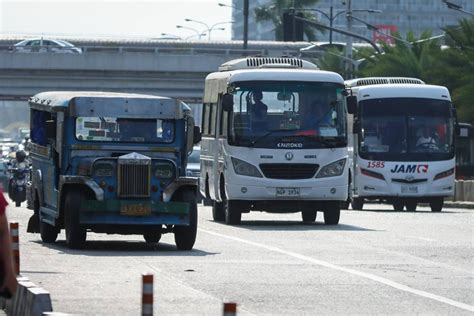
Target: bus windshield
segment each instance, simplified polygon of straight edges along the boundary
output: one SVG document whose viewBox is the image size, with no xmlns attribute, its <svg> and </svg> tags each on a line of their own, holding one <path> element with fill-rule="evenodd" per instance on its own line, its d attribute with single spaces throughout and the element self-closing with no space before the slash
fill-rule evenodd
<svg viewBox="0 0 474 316">
<path fill-rule="evenodd" d="M 454 154 L 453 135 L 454 120 L 451 109 L 450 101 L 418 98 L 385 98 L 360 101 L 360 118 L 361 126 L 359 138 L 359 153 L 362 158 L 374 160 L 411 161 L 436 160 L 443 160 L 452 158 Z"/>
<path fill-rule="evenodd" d="M 174 120 L 146 119 L 117 118 L 111 117 L 76 117 L 75 135 L 78 140 L 87 141 L 131 142 L 146 143 L 169 143 L 173 142 L 174 136 Z"/>
<path fill-rule="evenodd" d="M 229 119 L 229 144 L 237 146 L 248 146 L 264 148 L 281 148 L 283 143 L 293 143 L 298 148 L 344 147 L 347 145 L 344 88 L 343 84 L 319 82 L 257 81 L 235 82 L 229 89 L 234 97 L 234 107 Z"/>
</svg>

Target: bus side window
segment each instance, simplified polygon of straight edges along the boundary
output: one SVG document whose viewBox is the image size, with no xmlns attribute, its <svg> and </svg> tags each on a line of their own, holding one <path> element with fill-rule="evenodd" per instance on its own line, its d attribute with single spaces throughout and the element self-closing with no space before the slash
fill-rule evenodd
<svg viewBox="0 0 474 316">
<path fill-rule="evenodd" d="M 210 108 L 211 110 L 210 104 L 204 104 L 203 108 L 202 123 L 202 134 L 206 136 L 210 135 L 209 129 L 210 127 Z"/>
<path fill-rule="evenodd" d="M 214 103 L 212 104 L 211 105 L 210 122 L 210 126 L 209 135 L 212 136 L 216 136 L 216 132 L 217 114 L 217 105 L 218 104 Z"/>
</svg>

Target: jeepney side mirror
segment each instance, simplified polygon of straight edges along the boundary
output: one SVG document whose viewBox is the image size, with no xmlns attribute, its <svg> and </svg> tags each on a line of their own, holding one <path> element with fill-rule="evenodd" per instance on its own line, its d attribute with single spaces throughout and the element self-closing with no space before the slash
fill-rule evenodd
<svg viewBox="0 0 474 316">
<path fill-rule="evenodd" d="M 201 133 L 200 128 L 199 126 L 194 126 L 193 135 L 193 143 L 194 145 L 199 143 L 201 141 L 202 137 Z"/>
<path fill-rule="evenodd" d="M 356 114 L 357 112 L 357 97 L 355 96 L 348 96 L 346 102 L 347 100 L 347 112 L 350 114 Z"/>
<path fill-rule="evenodd" d="M 228 112 L 232 111 L 234 103 L 233 99 L 233 95 L 228 93 L 227 93 L 223 95 L 222 100 L 222 107 L 224 111 Z"/>
<path fill-rule="evenodd" d="M 45 125 L 46 131 L 46 138 L 49 139 L 55 139 L 56 137 L 56 124 L 54 120 L 47 120 Z"/>
</svg>

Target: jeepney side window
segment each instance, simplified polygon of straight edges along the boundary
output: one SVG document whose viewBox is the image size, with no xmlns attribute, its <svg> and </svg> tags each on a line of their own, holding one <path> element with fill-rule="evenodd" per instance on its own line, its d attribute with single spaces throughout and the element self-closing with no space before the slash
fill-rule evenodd
<svg viewBox="0 0 474 316">
<path fill-rule="evenodd" d="M 31 119 L 30 128 L 31 128 L 30 132 L 31 142 L 39 145 L 44 146 L 48 145 L 48 141 L 46 133 L 46 122 L 53 119 L 51 113 L 43 111 L 35 110 L 31 110 Z"/>
</svg>

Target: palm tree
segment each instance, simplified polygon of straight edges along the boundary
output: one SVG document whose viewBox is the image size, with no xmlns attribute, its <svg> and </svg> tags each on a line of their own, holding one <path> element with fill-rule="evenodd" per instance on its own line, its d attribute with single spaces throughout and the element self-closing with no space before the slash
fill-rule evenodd
<svg viewBox="0 0 474 316">
<path fill-rule="evenodd" d="M 431 73 L 436 79 L 436 83 L 447 86 L 450 91 L 454 103 L 458 110 L 458 116 L 460 120 L 474 124 L 474 35 L 474 19 L 468 20 L 467 19 L 460 21 L 459 27 L 451 27 L 444 29 L 447 35 L 446 41 L 449 46 L 449 48 L 442 51 L 439 57 L 440 63 L 439 67 L 432 69 Z"/>
<path fill-rule="evenodd" d="M 282 20 L 284 11 L 292 7 L 296 8 L 311 8 L 320 0 L 273 0 L 271 4 L 258 7 L 254 10 L 255 15 L 257 23 L 262 22 L 270 21 L 273 23 L 275 32 L 275 39 L 279 41 L 283 41 L 283 24 Z M 315 31 L 314 27 L 304 25 L 304 33 L 310 42 L 316 40 Z M 313 21 L 317 21 L 317 20 L 313 13 L 309 11 L 303 11 L 303 17 Z"/>
<path fill-rule="evenodd" d="M 409 32 L 406 37 L 406 41 L 396 40 L 394 46 L 382 43 L 384 53 L 375 55 L 365 56 L 367 62 L 361 67 L 359 76 L 396 76 L 413 77 L 428 81 L 432 81 L 430 77 L 429 70 L 433 68 L 437 62 L 437 56 L 441 50 L 441 46 L 436 39 L 432 40 L 425 40 L 431 37 L 431 32 L 423 32 L 418 42 L 413 33 Z M 394 34 L 394 36 L 400 38 L 399 34 Z"/>
</svg>

